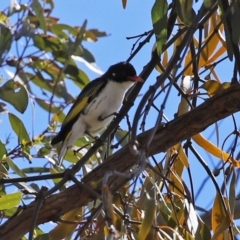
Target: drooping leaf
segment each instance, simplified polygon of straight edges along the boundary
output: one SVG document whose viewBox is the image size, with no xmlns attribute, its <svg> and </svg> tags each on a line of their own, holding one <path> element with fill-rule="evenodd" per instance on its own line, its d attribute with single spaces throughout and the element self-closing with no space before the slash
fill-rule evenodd
<svg viewBox="0 0 240 240">
<path fill-rule="evenodd" d="M 7 152 L 7 151 L 4 144 L 3 144 L 1 140 L 0 141 L 0 163 L 2 159 L 2 158 Z"/>
<path fill-rule="evenodd" d="M 41 50 L 51 52 L 58 51 L 62 49 L 64 49 L 64 45 L 60 40 L 59 38 L 50 35 L 42 34 L 37 34 L 39 35 L 35 35 L 33 39 L 34 43 L 35 46 Z"/>
<path fill-rule="evenodd" d="M 31 6 L 34 11 L 35 12 L 38 19 L 40 23 L 40 27 L 45 31 L 46 31 L 46 23 L 44 14 L 44 10 L 38 0 L 33 0 L 31 4 Z"/>
<path fill-rule="evenodd" d="M 206 90 L 211 97 L 215 95 L 217 93 L 224 90 L 225 89 L 231 86 L 231 85 L 230 81 L 228 84 L 227 82 L 222 84 L 216 81 L 212 80 L 209 80 L 203 84 L 198 88 L 202 88 Z"/>
<path fill-rule="evenodd" d="M 50 234 L 45 233 L 47 234 L 43 234 L 36 237 L 35 240 L 52 240 L 52 238 L 48 235 Z M 70 225 L 71 225 L 71 224 L 70 223 Z"/>
<path fill-rule="evenodd" d="M 84 214 L 83 207 L 79 207 L 63 215 L 65 216 L 61 217 L 66 221 L 69 221 L 73 223 L 71 224 L 69 224 L 65 222 L 61 222 L 53 229 L 49 232 L 50 239 L 61 239 L 65 238 L 75 231 L 75 229 L 78 224 L 78 217 L 80 217 Z M 75 225 L 74 223 L 75 221 Z"/>
<path fill-rule="evenodd" d="M 212 210 L 212 229 L 214 233 L 213 238 L 215 238 L 220 235 L 222 236 L 224 235 L 223 232 L 227 229 L 228 229 L 231 223 L 229 214 L 226 212 L 223 206 L 223 204 L 220 198 L 219 193 L 217 193 L 216 196 Z M 226 206 L 228 202 L 226 198 L 224 196 L 223 199 L 224 199 Z"/>
<path fill-rule="evenodd" d="M 63 37 L 67 39 L 68 38 L 68 34 L 66 33 L 73 34 L 71 35 L 76 36 L 77 32 L 77 29 L 66 24 L 56 24 L 52 26 L 50 26 L 50 30 L 59 37 Z"/>
<path fill-rule="evenodd" d="M 176 10 L 177 14 L 181 21 L 183 23 L 188 26 L 191 24 L 196 15 L 195 11 L 193 10 L 192 5 L 193 1 L 191 0 L 177 0 L 176 3 Z"/>
<path fill-rule="evenodd" d="M 156 38 L 157 48 L 158 55 L 162 53 L 162 48 L 165 44 L 167 40 L 167 18 L 168 4 L 166 0 L 155 0 L 155 2 L 152 8 L 151 12 L 153 27 Z"/>
<path fill-rule="evenodd" d="M 200 228 L 198 230 L 202 240 L 209 240 L 211 239 L 211 235 L 210 230 L 207 226 L 198 215 L 197 215 L 199 223 L 200 223 Z"/>
<path fill-rule="evenodd" d="M 95 63 L 96 62 L 94 56 L 89 52 L 91 51 L 89 51 L 85 48 L 84 47 L 82 48 L 83 52 L 82 57 L 87 61 L 90 63 Z"/>
<path fill-rule="evenodd" d="M 230 183 L 229 198 L 229 203 L 231 214 L 231 218 L 234 219 L 234 213 L 236 201 L 236 173 L 234 167 L 232 170 L 232 178 Z"/>
<path fill-rule="evenodd" d="M 232 12 L 231 24 L 232 32 L 232 39 L 235 44 L 239 44 L 240 38 L 240 29 L 239 25 L 240 21 L 240 2 L 238 1 L 233 1 L 232 4 L 232 8 L 231 6 Z"/>
<path fill-rule="evenodd" d="M 38 156 L 43 157 L 46 155 L 48 155 L 50 153 L 50 149 L 46 147 L 41 147 L 43 148 L 40 148 L 37 154 Z"/>
<path fill-rule="evenodd" d="M 96 37 L 104 37 L 109 35 L 104 31 L 101 31 L 97 29 L 88 29 L 88 32 L 92 32 Z"/>
<path fill-rule="evenodd" d="M 18 111 L 22 113 L 24 113 L 28 105 L 28 94 L 24 86 L 18 82 L 13 80 L 9 80 L 1 87 L 0 88 L 0 98 L 5 101 L 9 103 Z"/>
<path fill-rule="evenodd" d="M 21 177 L 27 177 L 27 175 L 16 165 L 10 157 L 6 157 L 4 160 L 8 163 L 9 167 L 18 175 Z"/>
<path fill-rule="evenodd" d="M 31 141 L 30 140 L 29 136 L 23 123 L 17 116 L 11 113 L 7 114 L 9 115 L 9 120 L 14 131 L 18 137 L 19 143 L 23 143 Z"/>
<path fill-rule="evenodd" d="M 156 212 L 156 204 L 155 199 L 154 199 L 150 198 L 152 199 L 147 199 L 144 210 L 145 210 L 144 218 L 139 232 L 138 235 L 138 239 L 140 240 L 144 240 L 149 232 L 152 226 L 152 224 L 154 220 Z"/>
<path fill-rule="evenodd" d="M 220 15 L 224 25 L 225 34 L 226 40 L 227 50 L 228 56 L 231 62 L 233 59 L 233 50 L 231 38 L 230 33 L 229 27 L 226 19 L 226 15 L 224 10 L 223 7 L 222 0 L 218 0 L 219 8 Z"/>
<path fill-rule="evenodd" d="M 240 162 L 235 159 L 230 156 L 232 155 L 230 155 L 221 149 L 219 148 L 211 142 L 205 138 L 200 134 L 197 134 L 192 137 L 192 138 L 198 145 L 208 152 L 222 160 L 226 162 L 226 161 L 230 161 L 233 165 L 239 168 L 240 166 Z"/>
<path fill-rule="evenodd" d="M 20 192 L 15 192 L 17 193 L 13 193 L 5 195 L 1 195 L 0 198 L 0 210 L 3 210 L 10 209 L 18 205 L 19 205 L 20 201 L 21 201 L 21 197 L 22 193 Z"/>
<path fill-rule="evenodd" d="M 7 27 L 6 26 L 1 20 L 0 22 L 0 32 L 1 30 L 0 39 L 0 64 L 2 63 L 3 59 L 3 55 L 7 53 L 8 53 L 9 50 L 11 46 L 12 42 L 12 35 L 10 29 Z"/>
</svg>

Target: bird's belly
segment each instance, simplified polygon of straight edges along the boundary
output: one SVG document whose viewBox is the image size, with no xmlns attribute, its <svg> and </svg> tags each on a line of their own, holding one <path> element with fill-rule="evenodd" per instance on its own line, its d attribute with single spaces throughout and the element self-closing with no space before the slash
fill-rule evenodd
<svg viewBox="0 0 240 240">
<path fill-rule="evenodd" d="M 108 94 L 108 96 L 104 95 L 100 98 L 100 96 L 93 100 L 85 110 L 82 116 L 84 122 L 86 123 L 87 127 L 86 131 L 90 134 L 94 136 L 96 135 L 111 122 L 114 116 L 115 115 L 109 116 L 110 115 L 116 113 L 120 107 L 122 103 L 123 97 L 123 95 L 122 95 Z"/>
</svg>

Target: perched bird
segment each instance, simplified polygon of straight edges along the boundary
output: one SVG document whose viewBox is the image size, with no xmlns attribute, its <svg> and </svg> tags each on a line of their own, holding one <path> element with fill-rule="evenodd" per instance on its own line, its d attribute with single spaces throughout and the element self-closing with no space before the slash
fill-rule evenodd
<svg viewBox="0 0 240 240">
<path fill-rule="evenodd" d="M 60 132 L 53 138 L 51 144 L 54 145 L 62 141 L 61 149 L 58 157 L 60 166 L 68 148 L 79 138 L 87 134 L 91 136 L 95 136 L 109 124 L 120 107 L 122 103 L 126 90 L 132 86 L 134 82 L 142 82 L 141 78 L 137 76 L 134 68 L 130 63 L 124 62 L 119 63 L 111 66 L 107 71 L 107 72 L 100 77 L 92 81 L 85 86 L 71 108 L 62 124 Z"/>
</svg>

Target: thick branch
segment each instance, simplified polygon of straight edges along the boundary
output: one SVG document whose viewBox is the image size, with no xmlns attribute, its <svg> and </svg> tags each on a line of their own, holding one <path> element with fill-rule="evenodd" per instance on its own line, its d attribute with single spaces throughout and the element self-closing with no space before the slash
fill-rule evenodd
<svg viewBox="0 0 240 240">
<path fill-rule="evenodd" d="M 149 156 L 165 151 L 170 147 L 202 131 L 212 124 L 240 110 L 240 85 L 235 85 L 219 93 L 190 112 L 185 114 L 170 122 L 165 126 L 159 126 L 147 154 Z M 59 216 L 77 207 L 83 206 L 88 202 L 93 199 L 88 191 L 84 188 L 81 189 L 79 186 L 74 185 L 69 188 L 57 194 L 55 194 L 46 199 L 39 213 L 37 224 L 41 224 L 50 221 L 56 221 Z M 122 172 L 127 171 L 137 163 L 137 159 L 133 156 L 132 156 L 128 145 L 127 145 L 111 156 L 102 164 L 86 176 L 82 181 L 98 192 L 101 192 L 101 181 L 103 176 L 106 171 L 115 169 Z M 19 239 L 28 232 L 32 218 L 33 211 L 36 203 L 34 202 L 25 207 L 23 211 L 17 216 L 9 220 L 0 227 L 0 235 L 2 240 L 7 239 Z M 129 180 L 126 179 L 116 178 L 111 180 L 111 188 L 115 191 Z M 143 146 L 149 134 L 149 130 L 138 136 L 139 147 Z"/>
</svg>

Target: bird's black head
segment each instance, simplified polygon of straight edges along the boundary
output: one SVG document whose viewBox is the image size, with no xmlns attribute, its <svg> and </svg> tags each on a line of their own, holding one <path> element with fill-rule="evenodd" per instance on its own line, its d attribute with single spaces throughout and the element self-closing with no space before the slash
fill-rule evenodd
<svg viewBox="0 0 240 240">
<path fill-rule="evenodd" d="M 136 76 L 136 71 L 134 67 L 129 63 L 125 62 L 121 62 L 111 66 L 105 74 L 104 74 L 107 78 L 120 83 L 122 82 L 131 81 L 142 81 L 142 79 L 141 78 Z"/>
</svg>

